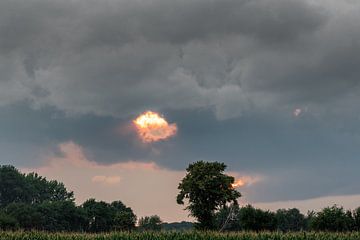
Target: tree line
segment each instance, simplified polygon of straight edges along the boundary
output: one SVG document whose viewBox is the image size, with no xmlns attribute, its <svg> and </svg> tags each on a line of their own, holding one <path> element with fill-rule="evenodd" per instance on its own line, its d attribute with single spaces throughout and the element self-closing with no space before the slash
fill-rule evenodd
<svg viewBox="0 0 360 240">
<path fill-rule="evenodd" d="M 240 207 L 237 205 L 231 205 L 215 213 L 215 218 L 216 228 L 221 230 L 222 226 L 224 231 L 281 231 L 285 232 L 308 231 L 326 231 L 337 232 L 360 231 L 360 207 L 353 211 L 344 209 L 343 207 L 335 205 L 331 207 L 327 207 L 318 212 L 310 211 L 305 215 L 300 212 L 297 208 L 287 209 L 280 209 L 275 212 L 268 211 L 256 208 L 250 205 Z M 228 217 L 229 219 L 224 227 L 224 225 Z"/>
<path fill-rule="evenodd" d="M 200 161 L 189 165 L 186 175 L 179 185 L 179 193 L 176 200 L 180 204 L 189 204 L 186 208 L 197 221 L 196 223 L 185 222 L 177 223 L 163 223 L 158 215 L 139 218 L 138 220 L 132 209 L 119 201 L 114 201 L 110 203 L 89 199 L 79 206 L 75 204 L 74 194 L 66 189 L 63 183 L 53 180 L 49 180 L 35 173 L 24 174 L 14 167 L 8 165 L 0 166 L 0 230 L 15 230 L 19 229 L 28 230 L 87 232 L 132 231 L 136 230 L 145 231 L 173 230 L 205 229 L 227 231 L 318 231 L 360 231 L 360 207 L 352 211 L 336 205 L 324 209 L 318 212 L 310 211 L 306 216 L 297 209 L 280 209 L 275 212 L 258 209 L 250 205 L 240 207 L 236 199 L 242 195 L 233 188 L 234 178 L 224 174 L 226 164 L 215 162 L 206 162 Z"/>
<path fill-rule="evenodd" d="M 129 231 L 134 229 L 137 219 L 132 209 L 126 206 L 120 201 L 114 201 L 110 203 L 93 199 L 89 199 L 79 206 L 75 206 L 75 200 L 73 192 L 67 190 L 63 183 L 53 180 L 49 181 L 45 178 L 35 173 L 24 174 L 18 171 L 14 166 L 0 166 L 0 229 L 9 230 L 21 229 L 26 230 L 63 231 L 74 231 L 97 232 L 113 231 L 124 230 Z"/>
</svg>

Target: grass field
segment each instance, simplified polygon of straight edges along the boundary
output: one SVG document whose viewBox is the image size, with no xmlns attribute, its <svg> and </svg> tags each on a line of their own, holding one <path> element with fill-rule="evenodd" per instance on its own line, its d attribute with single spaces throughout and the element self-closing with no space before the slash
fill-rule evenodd
<svg viewBox="0 0 360 240">
<path fill-rule="evenodd" d="M 306 240 L 360 240 L 360 232 L 348 233 L 272 233 L 248 233 L 244 232 L 238 233 L 227 233 L 205 232 L 188 232 L 184 233 L 174 232 L 167 232 L 153 233 L 149 232 L 139 233 L 124 233 L 120 232 L 118 233 L 92 234 L 70 233 L 55 233 L 33 232 L 0 232 L 0 239 L 19 240 L 68 240 L 72 239 L 81 240 L 113 240 L 117 239 L 132 240 L 204 240 Z"/>
</svg>

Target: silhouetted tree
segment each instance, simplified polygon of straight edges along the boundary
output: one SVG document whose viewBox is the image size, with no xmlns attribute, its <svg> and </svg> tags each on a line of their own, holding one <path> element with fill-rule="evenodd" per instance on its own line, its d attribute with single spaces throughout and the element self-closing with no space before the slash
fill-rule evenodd
<svg viewBox="0 0 360 240">
<path fill-rule="evenodd" d="M 186 169 L 187 173 L 177 188 L 181 191 L 177 196 L 177 204 L 184 204 L 184 200 L 187 199 L 189 203 L 186 209 L 190 211 L 190 215 L 196 218 L 198 222 L 195 226 L 199 229 L 215 229 L 215 219 L 214 217 L 215 211 L 220 209 L 230 202 L 237 204 L 237 199 L 242 195 L 232 187 L 232 183 L 234 183 L 234 178 L 225 174 L 224 173 L 226 167 L 225 163 L 200 161 L 189 165 L 190 166 Z"/>
<path fill-rule="evenodd" d="M 265 230 L 272 231 L 276 229 L 276 219 L 275 214 L 269 211 L 264 211 L 260 209 L 256 209 L 250 205 L 241 208 L 238 215 L 238 220 L 240 224 L 241 230 L 254 231 L 260 231 Z"/>
<path fill-rule="evenodd" d="M 281 209 L 277 210 L 276 215 L 277 229 L 285 232 L 292 231 L 297 231 L 304 230 L 306 227 L 305 215 L 301 214 L 299 210 L 295 208 L 294 208 L 286 210 L 287 209 Z"/>
<path fill-rule="evenodd" d="M 19 172 L 16 168 L 12 166 L 5 165 L 0 167 L 0 207 L 4 207 L 11 203 L 29 203 L 27 204 L 41 203 L 47 201 L 74 201 L 73 192 L 68 192 L 63 184 L 56 181 L 48 181 L 46 178 L 42 177 L 35 173 L 30 173 L 26 175 Z"/>
<path fill-rule="evenodd" d="M 120 201 L 115 201 L 111 203 L 111 208 L 114 210 L 115 216 L 114 215 L 112 230 L 125 230 L 129 231 L 135 228 L 136 221 L 137 219 L 131 208 L 127 207 Z"/>
<path fill-rule="evenodd" d="M 90 199 L 83 203 L 82 208 L 84 209 L 87 219 L 87 224 L 86 230 L 92 232 L 103 232 L 113 230 L 130 230 L 135 228 L 136 217 L 130 208 L 126 207 L 122 202 L 116 201 L 110 204 L 102 201 L 97 202 L 95 199 Z"/>
<path fill-rule="evenodd" d="M 25 174 L 21 173 L 14 166 L 0 166 L 0 229 L 13 229 L 20 228 L 26 230 L 67 231 L 88 231 L 95 232 L 115 230 L 130 230 L 135 228 L 136 217 L 132 210 L 124 205 L 121 201 L 115 201 L 110 204 L 103 202 L 98 202 L 93 199 L 86 201 L 81 207 L 77 207 L 74 202 L 73 192 L 68 192 L 63 183 L 53 180 L 49 181 L 35 173 Z"/>
<path fill-rule="evenodd" d="M 344 211 L 343 207 L 339 207 L 335 205 L 334 206 L 325 208 L 321 211 L 317 213 L 316 214 L 311 221 L 310 226 L 311 229 L 317 231 L 332 231 L 337 232 L 346 231 L 350 231 L 353 229 L 354 223 L 351 212 L 349 211 Z"/>
<path fill-rule="evenodd" d="M 149 216 L 143 217 L 139 219 L 139 230 L 144 231 L 159 231 L 161 230 L 161 226 L 162 222 L 159 216 L 155 215 L 151 216 Z"/>
<path fill-rule="evenodd" d="M 360 231 L 360 207 L 359 207 L 355 209 L 353 214 L 354 224 L 354 230 L 356 231 Z"/>
<path fill-rule="evenodd" d="M 239 213 L 240 209 L 238 205 L 231 204 L 230 206 L 226 206 L 222 208 L 217 212 L 216 211 L 215 218 L 216 228 L 220 230 L 221 229 L 224 231 L 239 231 L 241 230 L 241 226 L 239 221 L 238 220 Z"/>
<path fill-rule="evenodd" d="M 0 212 L 0 230 L 15 230 L 19 228 L 19 224 L 15 218 L 4 213 L 5 212 Z"/>
</svg>

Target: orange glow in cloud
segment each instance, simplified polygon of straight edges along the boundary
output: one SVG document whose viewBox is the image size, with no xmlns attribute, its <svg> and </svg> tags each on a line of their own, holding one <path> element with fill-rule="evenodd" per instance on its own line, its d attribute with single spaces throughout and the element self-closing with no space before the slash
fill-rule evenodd
<svg viewBox="0 0 360 240">
<path fill-rule="evenodd" d="M 232 185 L 232 188 L 236 188 L 244 186 L 246 183 L 244 180 L 240 179 L 236 180 Z"/>
<path fill-rule="evenodd" d="M 177 134 L 177 125 L 174 123 L 170 124 L 162 117 L 157 112 L 147 111 L 136 118 L 133 122 L 136 128 L 138 134 L 141 140 L 146 143 L 154 142 L 167 139 Z"/>
</svg>

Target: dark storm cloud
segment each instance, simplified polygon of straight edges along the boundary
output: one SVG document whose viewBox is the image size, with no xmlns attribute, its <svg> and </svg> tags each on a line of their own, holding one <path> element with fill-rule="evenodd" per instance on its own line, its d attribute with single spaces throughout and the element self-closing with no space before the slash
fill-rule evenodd
<svg viewBox="0 0 360 240">
<path fill-rule="evenodd" d="M 2 0 L 0 4 L 0 146 L 4 162 L 28 166 L 42 163 L 41 157 L 51 153 L 60 142 L 73 141 L 83 147 L 89 158 L 105 164 L 130 160 L 153 160 L 163 166 L 174 169 L 184 169 L 189 162 L 202 159 L 224 161 L 234 170 L 268 177 L 262 182 L 257 183 L 249 194 L 255 201 L 298 199 L 334 194 L 360 193 L 357 174 L 351 170 L 360 167 L 354 156 L 358 156 L 359 130 L 357 126 L 360 98 L 359 80 L 360 32 L 358 25 L 360 4 L 354 1 L 290 0 L 216 0 L 170 1 L 165 0 L 143 1 L 87 1 Z M 126 125 L 136 114 L 147 109 L 158 110 L 164 113 L 170 122 L 176 122 L 180 131 L 174 139 L 149 146 L 140 146 L 134 135 L 122 135 L 115 131 L 120 126 Z M 301 108 L 304 113 L 296 118 L 290 115 L 295 108 Z M 338 171 L 345 177 L 341 180 L 332 177 Z"/>
<path fill-rule="evenodd" d="M 264 73 L 270 78 L 276 77 L 277 66 L 284 62 L 284 55 L 294 54 L 292 48 L 297 49 L 304 39 L 310 38 L 325 25 L 329 17 L 321 7 L 304 1 L 286 1 L 282 0 L 256 1 L 206 1 L 202 0 L 190 1 L 103 1 L 43 1 L 39 0 L 23 1 L 1 1 L 0 52 L 0 60 L 4 69 L 1 79 L 1 83 L 13 97 L 0 98 L 0 102 L 4 104 L 25 99 L 30 100 L 35 105 L 50 105 L 71 113 L 94 113 L 103 115 L 124 116 L 149 108 L 166 109 L 192 109 L 200 107 L 213 108 L 219 119 L 235 117 L 248 108 L 250 102 L 258 102 L 253 95 L 253 86 L 261 85 L 262 63 L 257 62 L 259 57 L 265 61 L 272 61 L 271 49 L 278 49 L 280 62 Z"/>
</svg>

